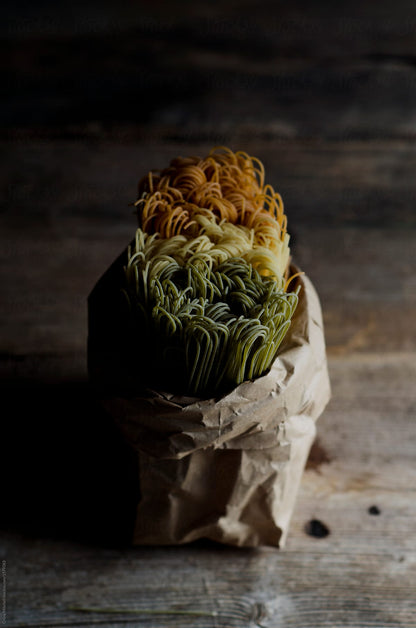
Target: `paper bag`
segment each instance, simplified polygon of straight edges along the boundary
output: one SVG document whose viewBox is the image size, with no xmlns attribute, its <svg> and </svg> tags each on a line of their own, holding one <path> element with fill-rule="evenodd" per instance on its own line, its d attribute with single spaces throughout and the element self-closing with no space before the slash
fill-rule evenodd
<svg viewBox="0 0 416 628">
<path fill-rule="evenodd" d="M 169 392 L 148 390 L 135 395 L 125 355 L 129 332 L 125 325 L 118 295 L 125 254 L 123 254 L 102 278 L 89 297 L 89 334 L 88 357 L 91 380 L 103 404 L 137 454 L 141 497 L 137 505 L 133 544 L 181 544 L 203 538 L 231 545 L 252 547 L 262 545 L 282 547 L 287 535 L 299 485 L 307 457 L 316 432 L 315 423 L 330 398 L 330 393 L 320 301 L 311 282 L 305 274 L 297 279 L 301 287 L 298 304 L 290 327 L 271 370 L 257 380 L 245 382 L 220 398 L 202 399 L 175 396 Z"/>
</svg>

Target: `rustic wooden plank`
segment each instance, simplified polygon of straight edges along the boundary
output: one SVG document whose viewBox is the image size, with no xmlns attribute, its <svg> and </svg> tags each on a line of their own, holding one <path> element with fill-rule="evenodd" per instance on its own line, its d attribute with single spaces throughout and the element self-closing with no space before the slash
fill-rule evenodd
<svg viewBox="0 0 416 628">
<path fill-rule="evenodd" d="M 121 58 L 116 65 L 122 68 L 113 75 L 97 58 L 97 65 L 91 64 L 88 40 L 79 54 L 80 42 L 43 45 L 39 57 L 39 66 L 33 68 L 40 44 L 25 45 L 27 59 L 21 69 L 15 67 L 6 78 L 8 97 L 3 106 L 3 136 L 15 137 L 17 131 L 75 137 L 82 136 L 103 138 L 117 136 L 186 141 L 191 142 L 205 140 L 213 144 L 226 143 L 255 134 L 269 141 L 302 137 L 338 139 L 413 138 L 415 121 L 412 106 L 415 96 L 414 68 L 407 61 L 366 58 L 344 62 L 341 67 L 328 67 L 324 61 L 311 68 L 311 60 L 307 58 L 295 68 L 272 66 L 267 75 L 261 63 L 259 69 L 247 69 L 243 58 L 241 67 L 228 69 L 220 55 L 217 68 L 193 66 L 183 67 L 181 58 L 174 64 L 174 56 L 169 49 L 156 67 L 139 72 Z M 78 65 L 55 75 L 45 71 L 43 59 L 67 58 L 68 54 L 78 59 Z M 112 58 L 122 46 L 119 42 L 103 56 Z M 186 59 L 196 58 L 193 49 L 186 52 Z M 136 51 L 140 59 L 146 56 L 144 49 Z M 164 68 L 167 62 L 171 66 L 167 72 Z M 19 43 L 19 58 L 22 53 Z"/>
<path fill-rule="evenodd" d="M 99 277 L 129 241 L 134 230 L 125 229 L 125 233 L 99 239 L 73 237 L 65 235 L 36 239 L 22 235 L 3 259 L 1 277 L 3 288 L 3 308 L 6 316 L 0 330 L 3 372 L 14 377 L 37 378 L 79 379 L 85 376 L 85 354 L 87 327 L 87 295 Z M 344 356 L 356 352 L 382 355 L 388 352 L 414 352 L 416 339 L 414 272 L 413 256 L 416 245 L 416 234 L 399 230 L 390 233 L 375 229 L 361 230 L 317 229 L 312 232 L 299 229 L 295 259 L 310 275 L 319 293 L 323 310 L 328 354 Z M 345 246 L 346 234 L 353 245 Z M 324 257 L 317 254 L 318 250 L 326 251 Z M 37 260 L 37 265 L 31 264 L 29 260 Z"/>
<path fill-rule="evenodd" d="M 266 138 L 310 136 L 317 137 L 413 137 L 415 119 L 412 105 L 415 95 L 414 69 L 416 12 L 414 6 L 402 0 L 392 13 L 387 3 L 378 3 L 377 7 L 356 2 L 348 4 L 348 10 L 326 4 L 312 9 L 304 1 L 276 6 L 267 2 L 252 9 L 230 2 L 201 5 L 190 12 L 175 2 L 163 9 L 150 3 L 142 4 L 138 12 L 130 6 L 96 8 L 93 4 L 73 9 L 72 14 L 49 3 L 23 13 L 17 7 L 9 6 L 10 18 L 2 28 L 3 88 L 3 128 L 51 128 L 60 133 L 106 134 L 113 126 L 130 122 L 137 133 L 156 132 L 167 138 L 195 139 L 208 137 L 213 144 L 254 132 Z"/>
<path fill-rule="evenodd" d="M 137 179 L 152 166 L 165 166 L 175 154 L 203 153 L 209 146 L 199 145 L 190 151 L 188 146 L 99 144 L 95 146 L 72 142 L 49 142 L 2 145 L 6 157 L 2 183 L 4 207 L 0 220 L 6 244 L 2 251 L 3 306 L 7 315 L 1 333 L 4 368 L 15 376 L 44 376 L 72 374 L 76 379 L 85 374 L 86 297 L 99 277 L 132 238 L 136 224 L 129 202 L 134 199 Z M 323 307 L 328 347 L 331 356 L 354 352 L 414 351 L 415 327 L 414 307 L 416 290 L 414 277 L 415 215 L 411 199 L 415 192 L 415 181 L 411 174 L 416 158 L 414 148 L 408 143 L 285 143 L 274 146 L 254 142 L 246 148 L 264 159 L 268 178 L 283 195 L 291 233 L 294 259 L 306 270 L 317 287 Z M 363 199 L 378 195 L 377 205 L 363 205 Z"/>
<path fill-rule="evenodd" d="M 119 625 L 221 627 L 342 626 L 415 627 L 415 492 L 414 450 L 415 371 L 414 344 L 411 351 L 361 353 L 347 344 L 344 352 L 330 351 L 330 370 L 334 397 L 318 424 L 320 458 L 305 472 L 286 550 L 279 552 L 269 549 L 243 551 L 201 544 L 185 548 L 119 549 L 113 538 L 125 540 L 136 489 L 131 479 L 133 464 L 103 416 L 97 415 L 83 383 L 41 387 L 32 372 L 32 385 L 19 378 L 8 392 L 19 421 L 14 434 L 5 440 L 7 477 L 15 477 L 15 483 L 3 492 L 3 503 L 9 511 L 8 526 L 13 531 L 4 536 L 1 547 L 8 571 L 8 624 L 12 626 Z M 317 520 L 330 531 L 324 538 L 312 537 L 306 531 L 309 521 Z M 374 308 L 381 290 L 377 282 L 369 296 Z M 97 608 L 135 611 L 108 614 L 90 611 Z M 18 482 L 18 469 L 32 470 Z M 84 538 L 84 545 L 64 539 Z M 371 515 L 369 508 L 376 507 L 380 514 Z M 328 299 L 331 292 L 328 286 L 322 290 Z M 331 281 L 335 281 L 339 272 L 336 267 Z M 55 366 L 63 354 L 57 352 Z M 22 447 L 22 432 L 27 444 Z"/>
<path fill-rule="evenodd" d="M 312 627 L 328 625 L 345 628 L 360 626 L 415 627 L 416 545 L 414 518 L 416 514 L 413 418 L 416 398 L 413 384 L 416 364 L 412 356 L 389 356 L 382 363 L 374 356 L 353 356 L 346 359 L 334 358 L 330 361 L 334 398 L 318 424 L 320 446 L 326 453 L 326 462 L 316 464 L 305 472 L 286 549 L 241 550 L 201 543 L 179 548 L 139 548 L 97 547 L 66 540 L 23 536 L 10 532 L 2 537 L 1 554 L 7 562 L 8 586 L 8 626 L 119 625 L 221 627 Z M 329 534 L 322 538 L 310 536 L 306 531 L 310 520 L 318 520 L 329 529 Z M 106 614 L 92 609 L 120 611 Z"/>
<path fill-rule="evenodd" d="M 24 10 L 10 2 L 8 19 L 0 24 L 3 78 L 2 143 L 2 265 L 1 393 L 8 420 L 1 422 L 2 466 L 0 556 L 8 626 L 192 626 L 196 628 L 323 628 L 416 628 L 415 464 L 416 288 L 414 276 L 415 220 L 414 80 L 416 5 L 406 0 L 373 4 L 353 1 L 346 6 L 297 0 L 283 6 L 217 1 L 196 5 L 143 3 L 139 11 L 131 4 L 100 3 L 100 9 L 87 1 L 67 9 L 48 2 Z M 323 304 L 333 398 L 318 424 L 318 435 L 303 478 L 286 549 L 241 550 L 201 542 L 181 548 L 131 548 L 127 547 L 138 491 L 134 459 L 107 416 L 94 403 L 86 381 L 86 297 L 98 277 L 131 238 L 136 224 L 128 204 L 134 199 L 137 179 L 151 167 L 161 167 L 178 154 L 201 153 L 219 142 L 249 151 L 264 160 L 268 177 L 285 199 L 295 259 L 311 276 Z"/>
<path fill-rule="evenodd" d="M 44 375 L 82 377 L 85 372 L 86 320 L 87 311 L 86 298 L 94 283 L 129 240 L 117 238 L 112 240 L 76 242 L 82 251 L 73 259 L 73 238 L 64 238 L 54 243 L 22 239 L 20 243 L 22 254 L 6 259 L 3 264 L 3 307 L 7 316 L 2 324 L 1 341 L 5 371 L 26 377 L 41 376 L 41 369 L 45 368 Z M 314 236 L 299 242 L 299 254 L 296 258 L 311 277 L 320 295 L 324 316 L 327 346 L 330 355 L 345 355 L 356 352 L 384 353 L 415 350 L 414 283 L 412 259 L 416 244 L 414 237 L 398 232 L 393 242 L 392 236 L 388 236 L 390 253 L 385 246 L 386 233 L 370 230 L 364 235 L 372 239 L 373 245 L 379 245 L 377 257 L 362 246 L 354 262 L 347 261 L 337 249 L 337 236 L 344 235 L 337 230 L 325 231 L 315 230 Z M 326 264 L 314 258 L 318 246 L 327 249 Z M 41 266 L 22 264 L 25 259 L 36 259 Z M 386 267 L 393 280 L 386 286 Z M 358 244 L 363 235 L 355 229 L 355 239 Z M 372 255 L 372 262 L 362 263 Z M 59 365 L 60 360 L 65 360 L 65 365 Z"/>
<path fill-rule="evenodd" d="M 259 626 L 270 628 L 328 625 L 336 627 L 381 626 L 410 628 L 414 626 L 411 577 L 414 555 L 401 560 L 399 556 L 379 556 L 366 553 L 345 554 L 341 551 L 334 555 L 325 548 L 325 540 L 319 540 L 321 550 L 278 553 L 272 550 L 244 552 L 223 548 L 194 547 L 171 550 L 165 549 L 136 550 L 123 553 L 111 551 L 98 553 L 70 544 L 35 542 L 29 543 L 11 539 L 8 544 L 12 551 L 7 565 L 10 577 L 18 573 L 16 550 L 25 549 L 28 589 L 10 591 L 10 604 L 25 599 L 27 610 L 10 610 L 8 625 L 13 626 L 117 626 L 124 625 L 156 627 L 165 626 L 225 627 L 252 628 Z M 78 612 L 74 608 L 135 610 L 137 614 Z M 367 582 L 361 585 L 364 562 Z M 56 562 L 50 561 L 54 553 Z"/>
<path fill-rule="evenodd" d="M 414 464 L 415 360 L 414 199 L 414 151 L 411 142 L 280 142 L 275 145 L 251 137 L 245 148 L 263 159 L 271 178 L 285 198 L 296 261 L 311 275 L 321 297 L 325 320 L 333 398 L 318 424 L 318 440 L 303 479 L 286 549 L 239 550 L 200 543 L 181 548 L 126 548 L 137 493 L 133 458 L 91 397 L 85 380 L 86 296 L 98 277 L 131 238 L 135 224 L 128 202 L 134 198 L 136 180 L 148 167 L 161 166 L 178 153 L 189 153 L 189 144 L 136 142 L 99 143 L 38 141 L 4 144 L 3 188 L 4 210 L 0 218 L 3 237 L 1 276 L 5 317 L 1 335 L 3 404 L 11 409 L 10 420 L 2 423 L 2 520 L 1 559 L 7 562 L 7 624 L 13 626 L 161 626 L 299 628 L 373 626 L 415 628 L 415 469 Z M 136 613 L 91 612 L 112 608 Z M 196 153 L 209 146 L 203 143 L 191 146 Z"/>
<path fill-rule="evenodd" d="M 208 4 L 197 4 L 190 9 L 187 3 L 180 0 L 165 5 L 141 3 L 140 8 L 127 4 L 118 5 L 111 2 L 102 2 L 98 12 L 95 2 L 88 0 L 82 3 L 74 3 L 70 9 L 45 0 L 41 6 L 26 6 L 23 13 L 21 6 L 9 1 L 5 3 L 9 20 L 1 24 L 0 35 L 6 40 L 34 38 L 64 38 L 74 34 L 93 36 L 106 35 L 110 37 L 134 29 L 141 38 L 162 35 L 175 39 L 180 46 L 192 45 L 196 36 L 206 45 L 228 52 L 236 43 L 247 40 L 253 48 L 243 51 L 249 57 L 254 54 L 253 49 L 285 49 L 291 42 L 293 55 L 298 50 L 316 55 L 330 50 L 340 55 L 350 55 L 352 51 L 381 51 L 398 53 L 413 50 L 414 44 L 413 36 L 416 11 L 413 3 L 408 0 L 397 0 L 393 10 L 389 0 L 381 0 L 375 8 L 374 3 L 351 0 L 347 6 L 337 6 L 322 2 L 312 6 L 305 0 L 294 0 L 289 4 L 262 3 L 254 6 L 249 2 L 240 3 L 233 0 L 214 0 Z M 192 41 L 183 42 L 187 37 Z M 347 41 L 351 46 L 345 47 Z"/>
<path fill-rule="evenodd" d="M 63 218 L 83 220 L 80 232 L 85 233 L 87 214 L 95 230 L 100 226 L 103 234 L 110 225 L 114 231 L 120 229 L 133 213 L 128 204 L 135 200 L 137 181 L 152 168 L 163 168 L 177 155 L 206 154 L 213 144 L 206 142 L 191 144 L 150 141 L 112 142 L 86 142 L 82 140 L 63 142 L 42 139 L 35 141 L 23 136 L 19 141 L 2 143 L 1 150 L 4 165 L 1 181 L 3 211 L 1 219 L 5 225 L 22 227 L 21 216 L 24 212 L 24 226 L 54 229 L 58 235 Z M 242 149 L 261 158 L 265 165 L 267 178 L 283 196 L 293 232 L 298 224 L 338 226 L 349 225 L 401 228 L 415 225 L 414 199 L 416 195 L 414 173 L 416 158 L 414 143 L 404 141 L 334 142 L 298 140 L 264 141 L 252 134 L 248 138 L 234 138 L 231 148 Z M 95 225 L 94 218 L 100 219 Z"/>
</svg>

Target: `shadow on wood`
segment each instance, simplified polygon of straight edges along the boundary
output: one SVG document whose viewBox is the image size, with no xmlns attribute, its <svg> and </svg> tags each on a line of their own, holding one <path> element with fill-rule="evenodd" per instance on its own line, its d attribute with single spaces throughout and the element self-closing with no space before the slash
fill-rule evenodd
<svg viewBox="0 0 416 628">
<path fill-rule="evenodd" d="M 21 381 L 1 383 L 4 414 L 1 437 L 4 469 L 3 475 L 1 527 L 31 536 L 64 538 L 106 546 L 126 545 L 130 540 L 135 509 L 139 496 L 139 488 L 135 478 L 135 456 L 127 447 L 106 414 L 96 404 L 86 383 L 45 384 Z"/>
</svg>

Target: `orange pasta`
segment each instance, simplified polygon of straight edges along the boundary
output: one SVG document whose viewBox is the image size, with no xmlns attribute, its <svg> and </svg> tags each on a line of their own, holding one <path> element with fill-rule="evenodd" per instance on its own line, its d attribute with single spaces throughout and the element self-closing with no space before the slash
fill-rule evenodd
<svg viewBox="0 0 416 628">
<path fill-rule="evenodd" d="M 234 152 L 225 147 L 218 147 L 211 150 L 206 158 L 193 157 L 173 159 L 168 167 L 161 171 L 152 171 L 139 182 L 139 197 L 135 204 L 137 208 L 139 227 L 147 233 L 159 233 L 160 237 L 167 238 L 182 234 L 189 238 L 194 238 L 205 233 L 202 217 L 210 218 L 219 225 L 226 222 L 253 230 L 253 248 L 268 249 L 276 258 L 276 265 L 280 270 L 281 277 L 285 273 L 289 258 L 289 237 L 286 230 L 286 218 L 282 199 L 270 184 L 264 185 L 265 174 L 263 164 L 243 151 Z"/>
</svg>

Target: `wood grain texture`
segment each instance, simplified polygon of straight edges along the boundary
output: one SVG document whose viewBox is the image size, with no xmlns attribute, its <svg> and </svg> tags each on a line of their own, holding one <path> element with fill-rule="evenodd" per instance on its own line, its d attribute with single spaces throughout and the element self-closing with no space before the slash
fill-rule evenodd
<svg viewBox="0 0 416 628">
<path fill-rule="evenodd" d="M 29 538 L 9 532 L 2 541 L 2 554 L 6 559 L 10 591 L 8 595 L 8 626 L 116 626 L 128 624 L 133 626 L 264 627 L 368 626 L 415 627 L 416 543 L 414 520 L 416 514 L 414 453 L 415 437 L 412 422 L 416 400 L 413 383 L 416 365 L 414 359 L 390 356 L 381 364 L 374 356 L 330 360 L 334 397 L 319 424 L 319 441 L 331 460 L 305 472 L 287 546 L 282 552 L 271 549 L 241 550 L 200 543 L 180 548 L 134 548 L 100 547 L 47 538 Z M 305 526 L 312 518 L 322 521 L 331 532 L 326 538 L 314 538 L 305 533 Z M 379 515 L 370 514 L 369 509 L 376 504 Z"/>
<path fill-rule="evenodd" d="M 3 211 L 0 218 L 5 240 L 2 256 L 3 299 L 8 315 L 1 332 L 3 353 L 13 361 L 17 374 L 33 367 L 27 357 L 18 362 L 19 356 L 42 355 L 53 371 L 59 372 L 53 356 L 64 356 L 81 370 L 86 340 L 86 297 L 99 277 L 130 241 L 135 232 L 136 222 L 130 203 L 135 200 L 136 185 L 139 178 L 152 167 L 163 167 L 176 154 L 188 154 L 189 145 L 101 143 L 91 146 L 83 142 L 48 141 L 44 143 L 4 144 Z M 410 200 L 416 192 L 415 180 L 410 174 L 416 163 L 415 148 L 401 143 L 365 144 L 285 142 L 274 146 L 253 141 L 248 147 L 264 160 L 268 179 L 283 194 L 292 238 L 292 253 L 298 264 L 306 270 L 317 287 L 323 306 L 329 353 L 338 355 L 354 352 L 414 351 L 416 334 L 414 313 L 415 301 L 414 253 L 416 245 L 415 213 Z M 192 153 L 203 154 L 210 148 L 204 144 L 192 146 Z"/>
<path fill-rule="evenodd" d="M 186 3 L 172 3 L 171 8 L 155 3 L 140 3 L 139 11 L 134 5 L 107 3 L 97 11 L 93 3 L 75 6 L 70 13 L 49 3 L 24 12 L 11 5 L 9 21 L 2 27 L 3 88 L 6 99 L 3 105 L 3 131 L 7 134 L 20 129 L 60 134 L 102 136 L 120 129 L 126 134 L 158 134 L 165 139 L 179 138 L 195 141 L 205 138 L 214 144 L 254 135 L 267 139 L 303 137 L 347 138 L 414 137 L 414 103 L 416 84 L 414 78 L 416 9 L 410 2 L 395 3 L 394 9 L 387 3 L 350 2 L 344 7 L 326 2 L 311 5 L 299 0 L 290 4 L 279 2 L 209 3 L 190 9 Z"/>
<path fill-rule="evenodd" d="M 11 627 L 140 626 L 148 628 L 416 628 L 416 435 L 416 310 L 415 113 L 416 5 L 409 0 L 339 3 L 220 1 L 204 3 L 122 3 L 84 1 L 61 7 L 55 3 L 6 3 L 9 19 L 0 22 L 1 67 L 0 186 L 1 266 L 0 391 L 5 411 L 1 426 L 0 540 L 2 616 Z M 201 154 L 222 142 L 258 156 L 265 164 L 268 181 L 284 196 L 294 259 L 308 273 L 319 293 L 323 309 L 333 398 L 318 424 L 318 435 L 305 470 L 285 550 L 244 550 L 201 542 L 182 547 L 131 548 L 128 544 L 139 493 L 135 470 L 136 460 L 90 394 L 86 376 L 86 297 L 99 277 L 132 238 L 136 225 L 132 209 L 138 179 L 149 169 L 163 167 L 176 155 Z"/>
<path fill-rule="evenodd" d="M 286 202 L 288 217 L 295 227 L 294 254 L 315 283 L 323 304 L 333 398 L 318 425 L 320 454 L 305 472 L 286 550 L 239 551 L 202 543 L 180 548 L 126 548 L 138 488 L 134 482 L 134 462 L 105 417 L 96 409 L 85 382 L 86 296 L 101 273 L 131 238 L 136 224 L 127 203 L 133 197 L 137 175 L 150 162 L 159 166 L 177 151 L 177 145 L 87 145 L 51 141 L 11 147 L 4 174 L 5 206 L 1 219 L 6 242 L 2 267 L 3 303 L 7 314 L 2 332 L 3 398 L 11 403 L 16 424 L 3 435 L 6 485 L 3 496 L 5 531 L 1 547 L 7 568 L 7 623 L 11 626 L 104 626 L 287 627 L 415 627 L 416 541 L 414 528 L 416 475 L 414 462 L 416 394 L 414 254 L 416 242 L 411 208 L 405 204 L 406 229 L 392 221 L 389 230 L 375 220 L 364 227 L 341 206 L 334 220 L 312 219 L 298 189 L 314 174 L 321 173 L 321 206 L 336 206 L 338 175 L 347 182 L 349 167 L 356 171 L 355 191 L 376 185 L 385 167 L 386 154 L 366 145 L 315 145 L 311 155 L 304 144 L 286 144 L 284 153 L 269 146 L 258 145 L 272 171 L 295 194 L 295 217 Z M 325 538 L 313 538 L 305 530 L 312 519 L 323 523 L 330 532 Z M 402 143 L 389 151 L 388 164 L 401 161 Z M 295 163 L 299 174 L 299 187 L 293 186 Z M 393 175 L 385 185 L 390 192 L 395 183 Z M 370 507 L 377 506 L 380 515 L 370 515 Z M 403 176 L 402 182 L 412 187 L 412 180 Z"/>
</svg>

